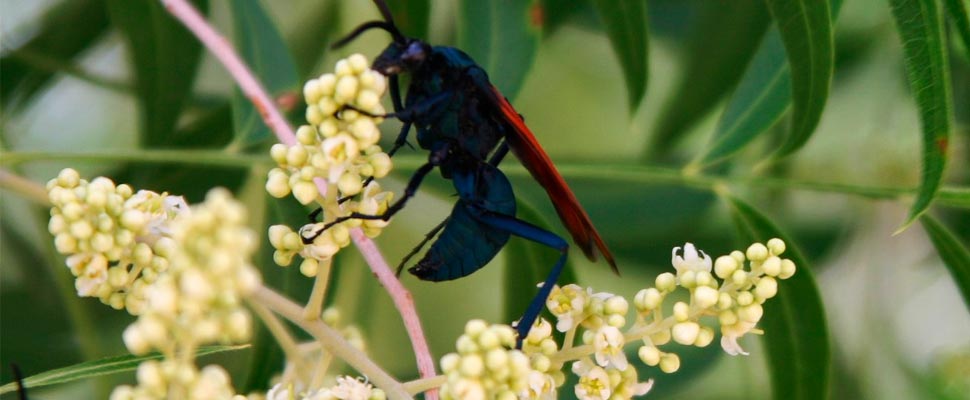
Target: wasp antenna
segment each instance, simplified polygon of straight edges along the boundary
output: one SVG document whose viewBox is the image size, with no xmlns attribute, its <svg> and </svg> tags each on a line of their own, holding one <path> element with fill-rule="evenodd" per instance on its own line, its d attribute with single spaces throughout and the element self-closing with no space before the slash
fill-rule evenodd
<svg viewBox="0 0 970 400">
<path fill-rule="evenodd" d="M 387 30 L 394 36 L 395 43 L 396 42 L 403 45 L 406 41 L 402 32 L 397 28 L 393 18 L 393 16 L 387 4 L 384 0 L 374 0 L 375 5 L 377 6 L 381 13 L 385 21 L 390 25 L 391 29 Z"/>
<path fill-rule="evenodd" d="M 393 25 L 385 21 L 370 21 L 362 24 L 356 28 L 343 38 L 331 45 L 331 49 L 336 49 L 345 45 L 356 38 L 356 37 L 370 29 L 378 28 L 387 31 L 393 35 L 396 42 L 404 43 L 404 39 Z"/>
</svg>

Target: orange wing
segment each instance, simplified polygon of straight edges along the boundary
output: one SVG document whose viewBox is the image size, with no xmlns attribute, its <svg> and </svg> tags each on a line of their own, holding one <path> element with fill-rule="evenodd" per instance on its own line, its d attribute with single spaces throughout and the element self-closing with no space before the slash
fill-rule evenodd
<svg viewBox="0 0 970 400">
<path fill-rule="evenodd" d="M 497 88 L 491 86 L 492 100 L 512 128 L 512 134 L 505 136 L 512 151 L 546 191 L 560 218 L 572 236 L 574 241 L 591 261 L 596 261 L 594 246 L 600 251 L 615 273 L 619 272 L 611 253 L 593 225 L 591 220 L 534 136 L 525 124 L 522 118 Z"/>
</svg>

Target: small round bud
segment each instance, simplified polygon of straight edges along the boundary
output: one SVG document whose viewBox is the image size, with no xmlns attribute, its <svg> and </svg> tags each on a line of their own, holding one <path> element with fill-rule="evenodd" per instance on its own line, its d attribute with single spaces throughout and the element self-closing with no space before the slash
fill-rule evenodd
<svg viewBox="0 0 970 400">
<path fill-rule="evenodd" d="M 738 311 L 738 315 L 739 319 L 746 322 L 755 323 L 759 321 L 763 315 L 763 309 L 761 305 L 757 304 L 752 304 L 742 307 Z"/>
<path fill-rule="evenodd" d="M 731 276 L 731 281 L 734 285 L 738 286 L 742 286 L 747 282 L 748 274 L 744 271 L 739 269 L 733 272 Z"/>
<path fill-rule="evenodd" d="M 293 186 L 292 191 L 295 198 L 303 205 L 309 204 L 316 200 L 318 193 L 316 186 L 310 182 L 302 181 Z"/>
<path fill-rule="evenodd" d="M 693 344 L 694 346 L 701 347 L 705 347 L 710 344 L 713 340 L 715 336 L 714 332 L 711 328 L 707 327 L 701 327 L 697 339 Z"/>
<path fill-rule="evenodd" d="M 713 275 L 708 271 L 697 271 L 695 274 L 695 282 L 698 287 L 704 286 L 711 287 L 716 287 L 717 283 L 713 277 Z"/>
<path fill-rule="evenodd" d="M 80 177 L 79 173 L 75 170 L 71 168 L 66 168 L 61 170 L 57 177 L 57 184 L 60 186 L 70 188 L 74 187 L 78 185 L 80 181 Z"/>
<path fill-rule="evenodd" d="M 317 260 L 310 258 L 305 258 L 301 263 L 299 269 L 301 273 L 305 276 L 310 277 L 315 277 L 318 271 L 319 266 Z"/>
<path fill-rule="evenodd" d="M 788 259 L 783 259 L 781 265 L 781 270 L 778 276 L 781 279 L 787 279 L 794 275 L 796 271 L 796 266 L 792 260 Z"/>
<path fill-rule="evenodd" d="M 471 337 L 476 337 L 483 332 L 488 329 L 488 324 L 483 320 L 477 319 L 473 319 L 466 323 L 465 330 L 465 334 Z"/>
<path fill-rule="evenodd" d="M 681 286 L 688 288 L 692 288 L 696 286 L 696 273 L 691 270 L 686 270 L 679 274 L 680 282 Z"/>
<path fill-rule="evenodd" d="M 678 343 L 685 345 L 691 345 L 695 342 L 700 331 L 700 326 L 695 322 L 681 322 L 674 325 L 671 330 L 673 339 Z"/>
<path fill-rule="evenodd" d="M 334 98 L 338 101 L 344 103 L 350 103 L 355 99 L 358 89 L 358 82 L 356 78 L 351 76 L 343 76 L 338 80 Z"/>
<path fill-rule="evenodd" d="M 604 311 L 605 309 L 606 313 L 613 314 L 625 315 L 628 311 L 628 303 L 626 299 L 621 296 L 614 296 L 606 300 Z"/>
<path fill-rule="evenodd" d="M 720 293 L 718 299 L 718 308 L 723 310 L 731 308 L 734 302 L 729 293 Z"/>
<path fill-rule="evenodd" d="M 680 365 L 680 359 L 676 354 L 672 353 L 663 354 L 659 363 L 659 366 L 662 371 L 666 373 L 671 373 L 675 372 L 679 369 Z"/>
<path fill-rule="evenodd" d="M 677 302 L 674 306 L 673 311 L 673 315 L 676 321 L 681 322 L 687 321 L 689 318 L 689 314 L 690 308 L 688 304 L 683 302 Z"/>
<path fill-rule="evenodd" d="M 737 268 L 738 264 L 737 260 L 730 256 L 720 256 L 715 260 L 714 267 L 715 274 L 722 279 L 726 279 L 731 276 Z"/>
<path fill-rule="evenodd" d="M 366 57 L 359 53 L 355 53 L 347 58 L 347 61 L 353 74 L 360 74 L 368 70 L 369 68 Z"/>
<path fill-rule="evenodd" d="M 774 278 L 770 277 L 762 277 L 759 281 L 755 288 L 754 293 L 755 296 L 762 299 L 769 299 L 773 297 L 777 294 L 778 286 L 777 282 Z"/>
<path fill-rule="evenodd" d="M 776 256 L 772 255 L 767 258 L 763 263 L 761 267 L 765 274 L 769 276 L 778 276 L 781 272 L 782 266 L 782 262 L 780 258 Z"/>
<path fill-rule="evenodd" d="M 759 262 L 765 260 L 768 256 L 768 250 L 766 246 L 760 243 L 753 243 L 746 251 L 746 257 L 750 260 Z"/>
<path fill-rule="evenodd" d="M 733 325 L 738 322 L 738 317 L 736 313 L 730 310 L 724 310 L 719 313 L 718 316 L 719 321 L 722 326 L 729 326 Z"/>
<path fill-rule="evenodd" d="M 650 340 L 653 344 L 658 346 L 663 345 L 667 343 L 671 340 L 671 333 L 669 329 L 665 329 L 660 331 L 650 336 Z"/>
<path fill-rule="evenodd" d="M 607 317 L 607 324 L 615 327 L 620 328 L 626 325 L 626 318 L 622 315 L 614 314 Z"/>
<path fill-rule="evenodd" d="M 656 277 L 655 282 L 655 286 L 658 290 L 666 292 L 672 291 L 676 286 L 676 278 L 673 274 L 669 273 L 662 273 Z"/>
<path fill-rule="evenodd" d="M 718 290 L 707 286 L 699 286 L 694 291 L 694 304 L 703 309 L 706 309 L 711 307 L 718 303 L 719 298 L 719 294 Z"/>
<path fill-rule="evenodd" d="M 303 88 L 303 94 L 305 99 L 307 103 L 314 103 L 320 99 L 323 95 L 320 85 L 319 81 L 315 79 L 310 79 L 312 80 L 307 81 Z"/>
<path fill-rule="evenodd" d="M 730 253 L 730 256 L 736 260 L 739 265 L 743 264 L 746 260 L 744 253 L 740 251 L 736 250 L 735 250 Z"/>
<path fill-rule="evenodd" d="M 786 245 L 784 241 L 778 238 L 773 238 L 767 241 L 767 247 L 772 255 L 779 255 L 783 253 L 786 249 Z"/>
<path fill-rule="evenodd" d="M 638 355 L 641 361 L 650 366 L 655 366 L 660 363 L 661 353 L 657 347 L 653 346 L 641 346 L 638 351 Z"/>
<path fill-rule="evenodd" d="M 338 181 L 338 187 L 342 194 L 346 196 L 351 196 L 360 193 L 363 187 L 360 176 L 354 173 L 347 172 L 342 175 Z"/>
</svg>

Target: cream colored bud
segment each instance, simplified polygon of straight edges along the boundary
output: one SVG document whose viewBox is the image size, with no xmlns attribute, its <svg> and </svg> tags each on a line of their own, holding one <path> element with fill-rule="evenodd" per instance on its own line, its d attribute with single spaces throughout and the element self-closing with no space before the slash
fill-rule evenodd
<svg viewBox="0 0 970 400">
<path fill-rule="evenodd" d="M 459 371 L 463 376 L 470 377 L 480 377 L 484 371 L 484 364 L 482 358 L 477 354 L 470 354 L 462 357 L 459 367 Z"/>
<path fill-rule="evenodd" d="M 278 264 L 277 265 L 285 267 L 291 264 L 295 253 L 278 250 L 274 252 L 273 257 L 274 263 Z"/>
<path fill-rule="evenodd" d="M 653 346 L 641 346 L 638 351 L 638 356 L 642 362 L 650 366 L 655 366 L 660 363 L 661 353 L 657 347 Z"/>
<path fill-rule="evenodd" d="M 292 189 L 293 195 L 300 203 L 304 205 L 309 204 L 316 200 L 318 193 L 316 186 L 310 182 L 303 181 L 296 184 Z"/>
<path fill-rule="evenodd" d="M 733 272 L 731 276 L 731 281 L 734 285 L 738 286 L 742 286 L 746 283 L 748 278 L 748 274 L 744 271 L 740 269 Z"/>
<path fill-rule="evenodd" d="M 628 303 L 626 299 L 621 296 L 614 296 L 609 298 L 605 303 L 604 311 L 609 314 L 613 314 L 624 315 L 628 312 Z"/>
<path fill-rule="evenodd" d="M 347 59 L 341 59 L 336 62 L 334 70 L 335 75 L 339 78 L 354 74 L 353 68 Z"/>
<path fill-rule="evenodd" d="M 621 328 L 626 325 L 626 318 L 622 315 L 614 314 L 607 317 L 607 324 L 614 327 Z"/>
<path fill-rule="evenodd" d="M 474 319 L 467 322 L 465 328 L 465 334 L 473 338 L 476 337 L 487 329 L 488 329 L 488 324 L 483 320 L 478 319 Z"/>
<path fill-rule="evenodd" d="M 133 354 L 140 355 L 144 354 L 151 350 L 151 348 L 149 344 L 141 333 L 136 324 L 131 324 L 123 331 L 123 340 L 127 349 Z"/>
<path fill-rule="evenodd" d="M 292 231 L 288 226 L 284 225 L 274 225 L 269 228 L 268 233 L 268 237 L 273 247 L 279 249 L 285 249 L 284 243 L 284 239 L 286 235 Z"/>
<path fill-rule="evenodd" d="M 122 214 L 121 223 L 123 227 L 135 232 L 141 231 L 145 227 L 148 222 L 148 217 L 142 212 L 137 210 L 129 209 Z"/>
<path fill-rule="evenodd" d="M 364 89 L 359 92 L 357 96 L 356 103 L 361 109 L 368 110 L 375 108 L 380 102 L 380 98 L 378 94 L 371 90 Z"/>
<path fill-rule="evenodd" d="M 752 304 L 742 307 L 738 311 L 738 315 L 739 319 L 746 322 L 755 323 L 759 321 L 763 315 L 763 309 L 761 305 L 757 304 Z"/>
<path fill-rule="evenodd" d="M 743 264 L 746 260 L 745 255 L 742 251 L 735 250 L 730 253 L 730 256 L 736 260 L 738 264 L 739 265 Z"/>
<path fill-rule="evenodd" d="M 368 162 L 373 168 L 372 176 L 376 178 L 383 178 L 389 173 L 392 168 L 392 162 L 390 157 L 385 153 L 381 152 L 368 156 Z"/>
<path fill-rule="evenodd" d="M 455 353 L 450 353 L 442 357 L 440 364 L 443 372 L 446 374 L 453 371 L 456 371 L 460 361 L 461 361 L 461 357 Z"/>
<path fill-rule="evenodd" d="M 663 354 L 659 363 L 659 366 L 662 371 L 666 373 L 671 373 L 675 372 L 679 370 L 680 364 L 680 359 L 676 354 L 672 353 Z"/>
<path fill-rule="evenodd" d="M 305 164 L 308 158 L 308 154 L 307 149 L 303 146 L 290 146 L 287 152 L 286 159 L 287 165 L 295 167 L 299 167 Z"/>
<path fill-rule="evenodd" d="M 99 232 L 99 233 L 94 234 L 90 241 L 92 249 L 99 252 L 108 252 L 114 245 L 114 239 L 112 235 L 107 234 Z"/>
<path fill-rule="evenodd" d="M 767 247 L 772 255 L 781 255 L 786 249 L 786 245 L 784 241 L 778 238 L 773 238 L 767 241 Z"/>
<path fill-rule="evenodd" d="M 770 277 L 762 277 L 758 282 L 755 288 L 754 293 L 755 296 L 762 299 L 769 299 L 773 297 L 777 294 L 778 286 L 777 282 L 774 278 Z"/>
<path fill-rule="evenodd" d="M 501 346 L 500 341 L 497 335 L 494 331 L 490 330 L 486 330 L 477 336 L 477 340 L 481 348 L 486 350 L 491 349 L 497 348 Z"/>
<path fill-rule="evenodd" d="M 507 353 L 504 349 L 494 348 L 496 349 L 489 350 L 486 354 L 485 361 L 485 365 L 488 370 L 492 371 L 496 371 L 502 369 L 506 367 L 508 362 L 508 357 Z"/>
<path fill-rule="evenodd" d="M 310 124 L 317 125 L 321 123 L 324 119 L 326 114 L 322 113 L 318 107 L 311 104 L 307 106 L 305 113 L 305 118 Z"/>
<path fill-rule="evenodd" d="M 696 273 L 692 270 L 687 270 L 678 274 L 681 286 L 688 288 L 692 288 L 696 286 Z"/>
<path fill-rule="evenodd" d="M 673 291 L 676 287 L 676 278 L 673 274 L 669 273 L 662 273 L 656 277 L 655 282 L 655 287 L 659 290 L 665 292 Z"/>
<path fill-rule="evenodd" d="M 681 322 L 687 321 L 689 318 L 689 314 L 690 308 L 688 304 L 683 302 L 677 302 L 674 306 L 673 311 L 673 315 L 676 321 Z"/>
<path fill-rule="evenodd" d="M 355 173 L 347 172 L 342 175 L 338 181 L 338 187 L 343 196 L 352 196 L 358 194 L 363 187 L 361 177 Z"/>
<path fill-rule="evenodd" d="M 691 345 L 695 342 L 700 331 L 700 326 L 695 322 L 690 321 L 686 322 L 681 322 L 674 325 L 671 330 L 673 339 L 678 343 L 685 345 Z"/>
<path fill-rule="evenodd" d="M 767 247 L 763 244 L 759 243 L 755 243 L 748 247 L 746 253 L 746 257 L 750 260 L 759 262 L 765 260 L 768 256 L 768 251 Z"/>
<path fill-rule="evenodd" d="M 71 168 L 65 168 L 58 173 L 57 180 L 57 184 L 63 187 L 70 188 L 74 187 L 78 185 L 80 181 L 80 177 L 78 172 Z"/>
<path fill-rule="evenodd" d="M 752 304 L 754 301 L 754 297 L 752 293 L 748 291 L 742 291 L 737 294 L 737 303 L 741 306 L 746 306 Z"/>
<path fill-rule="evenodd" d="M 352 76 L 342 76 L 337 83 L 334 99 L 341 103 L 351 103 L 356 97 L 358 89 L 358 82 L 356 78 Z"/>
<path fill-rule="evenodd" d="M 765 274 L 771 276 L 777 276 L 781 273 L 782 263 L 781 259 L 779 257 L 772 255 L 767 258 L 763 263 L 761 267 Z"/>
<path fill-rule="evenodd" d="M 650 336 L 650 340 L 653 344 L 658 346 L 663 345 L 667 343 L 671 340 L 671 333 L 669 329 L 664 329 Z"/>
<path fill-rule="evenodd" d="M 325 97 L 333 95 L 336 86 L 337 78 L 334 74 L 329 73 L 322 75 L 317 79 L 320 91 L 322 96 Z"/>
<path fill-rule="evenodd" d="M 272 146 L 270 150 L 270 155 L 273 160 L 278 164 L 285 165 L 288 152 L 288 146 L 281 143 L 277 143 Z"/>
<path fill-rule="evenodd" d="M 715 260 L 714 267 L 715 274 L 722 279 L 726 279 L 731 276 L 738 267 L 738 263 L 736 259 L 730 256 L 720 256 Z"/>
<path fill-rule="evenodd" d="M 697 339 L 693 344 L 694 346 L 699 347 L 705 347 L 709 345 L 713 340 L 715 336 L 714 331 L 710 328 L 705 326 L 700 329 Z"/>
<path fill-rule="evenodd" d="M 718 308 L 724 310 L 732 307 L 734 301 L 731 296 L 727 293 L 720 293 L 718 299 Z"/>
<path fill-rule="evenodd" d="M 719 294 L 718 290 L 707 286 L 700 286 L 695 289 L 693 294 L 694 298 L 694 304 L 703 309 L 711 308 L 718 303 L 719 298 Z"/>
<path fill-rule="evenodd" d="M 315 79 L 311 79 L 304 84 L 303 90 L 303 94 L 306 102 L 310 104 L 314 103 L 320 99 L 323 95 L 320 85 L 319 81 Z"/>
<path fill-rule="evenodd" d="M 698 287 L 702 286 L 706 286 L 710 287 L 715 288 L 717 287 L 717 283 L 712 274 L 708 271 L 697 271 L 695 274 L 695 282 Z"/>
<path fill-rule="evenodd" d="M 796 271 L 796 266 L 792 260 L 788 259 L 783 259 L 781 266 L 781 270 L 778 276 L 781 279 L 787 279 L 794 275 Z"/>
<path fill-rule="evenodd" d="M 355 53 L 348 57 L 347 60 L 352 72 L 355 74 L 360 74 L 369 69 L 369 66 L 366 57 L 359 53 Z"/>
<path fill-rule="evenodd" d="M 78 245 L 77 241 L 75 237 L 67 233 L 62 233 L 56 235 L 54 240 L 57 251 L 62 254 L 66 254 L 75 253 L 78 249 Z"/>
<path fill-rule="evenodd" d="M 91 237 L 94 233 L 94 229 L 88 221 L 80 220 L 82 221 L 77 221 L 71 224 L 70 229 L 70 233 L 74 236 L 79 239 L 87 239 Z"/>
<path fill-rule="evenodd" d="M 302 262 L 299 269 L 302 274 L 308 277 L 315 277 L 318 271 L 318 264 L 317 260 L 310 258 L 305 258 Z"/>
</svg>

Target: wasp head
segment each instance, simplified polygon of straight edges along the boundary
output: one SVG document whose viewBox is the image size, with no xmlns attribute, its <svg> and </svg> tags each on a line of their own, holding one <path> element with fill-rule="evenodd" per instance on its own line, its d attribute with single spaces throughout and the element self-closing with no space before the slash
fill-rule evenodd
<svg viewBox="0 0 970 400">
<path fill-rule="evenodd" d="M 377 71 L 386 76 L 395 75 L 403 72 L 412 71 L 420 67 L 427 58 L 431 51 L 431 46 L 422 41 L 415 39 L 406 39 L 403 43 L 393 42 L 377 57 L 373 63 L 372 68 Z"/>
</svg>

